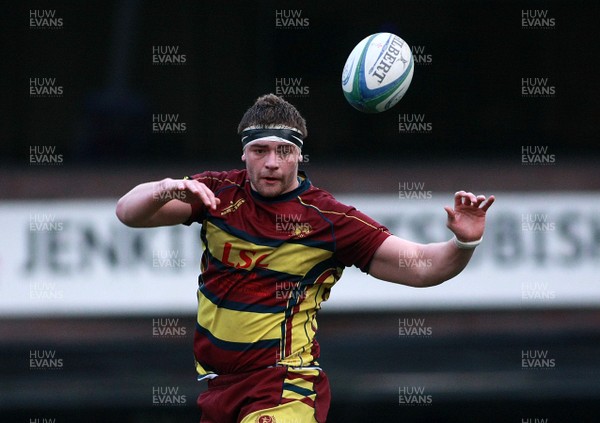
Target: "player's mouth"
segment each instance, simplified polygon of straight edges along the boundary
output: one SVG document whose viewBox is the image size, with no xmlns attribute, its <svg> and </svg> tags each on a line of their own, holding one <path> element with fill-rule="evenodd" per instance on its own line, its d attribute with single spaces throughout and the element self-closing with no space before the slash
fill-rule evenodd
<svg viewBox="0 0 600 423">
<path fill-rule="evenodd" d="M 271 176 L 264 176 L 266 177 L 262 177 L 262 180 L 266 182 L 268 184 L 274 184 L 278 182 L 280 182 L 280 178 L 275 177 Z"/>
</svg>

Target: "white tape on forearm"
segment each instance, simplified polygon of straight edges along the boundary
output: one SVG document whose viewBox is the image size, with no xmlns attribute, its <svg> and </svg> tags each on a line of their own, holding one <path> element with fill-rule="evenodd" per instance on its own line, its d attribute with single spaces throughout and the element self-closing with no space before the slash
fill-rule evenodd
<svg viewBox="0 0 600 423">
<path fill-rule="evenodd" d="M 460 249 L 473 249 L 477 247 L 482 241 L 483 239 L 483 235 L 480 239 L 473 241 L 465 242 L 458 240 L 456 236 L 455 237 L 454 235 L 453 240 L 456 246 Z"/>
</svg>

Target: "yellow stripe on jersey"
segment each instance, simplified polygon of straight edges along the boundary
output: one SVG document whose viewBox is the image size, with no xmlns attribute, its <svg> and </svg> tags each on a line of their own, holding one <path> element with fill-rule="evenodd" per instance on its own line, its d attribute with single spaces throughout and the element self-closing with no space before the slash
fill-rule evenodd
<svg viewBox="0 0 600 423">
<path fill-rule="evenodd" d="M 316 393 L 310 394 L 311 395 L 307 395 L 304 393 L 299 393 L 291 390 L 285 389 L 284 389 L 282 393 L 282 398 L 292 400 L 303 400 L 304 398 L 308 398 L 314 401 L 316 397 Z"/>
<path fill-rule="evenodd" d="M 312 380 L 306 380 L 302 378 L 286 378 L 283 384 L 287 384 L 310 391 L 314 390 L 314 384 Z M 319 373 L 317 369 L 312 372 L 317 373 L 313 376 L 317 377 Z"/>
<path fill-rule="evenodd" d="M 282 398 L 293 400 L 303 400 L 304 398 L 308 398 L 314 401 L 316 398 L 316 393 L 314 390 L 314 380 L 306 380 L 299 377 L 291 378 L 296 373 L 306 376 L 310 375 L 314 377 L 318 377 L 319 371 L 317 370 L 301 370 L 297 371 L 294 369 L 289 372 L 290 377 L 286 377 L 284 381 L 282 394 Z"/>
<path fill-rule="evenodd" d="M 261 423 L 265 421 L 288 423 L 318 423 L 315 417 L 315 409 L 312 407 L 299 401 L 292 401 L 278 406 L 253 412 L 245 416 L 239 423 Z"/>
<path fill-rule="evenodd" d="M 228 342 L 253 343 L 260 340 L 275 339 L 281 339 L 281 323 L 284 318 L 284 313 L 261 313 L 247 312 L 219 307 L 206 298 L 202 292 L 198 291 L 198 301 L 199 299 L 197 320 L 198 324 L 209 331 L 215 337 Z"/>
<path fill-rule="evenodd" d="M 336 281 L 333 275 L 326 279 L 324 284 L 315 285 L 308 288 L 306 292 L 306 297 L 301 303 L 298 311 L 292 318 L 292 333 L 291 340 L 286 338 L 286 342 L 291 342 L 291 353 L 278 363 L 294 367 L 310 365 L 314 362 L 314 358 L 311 353 L 312 345 L 315 336 L 317 327 L 316 314 L 315 310 L 319 309 L 323 300 L 323 296 L 324 290 L 330 287 Z"/>
<path fill-rule="evenodd" d="M 318 263 L 328 259 L 332 256 L 332 252 L 324 249 L 286 242 L 278 247 L 265 246 L 242 240 L 224 231 L 210 222 L 206 222 L 206 235 L 208 247 L 211 255 L 223 263 L 229 266 L 250 271 L 256 267 L 263 267 L 273 271 L 294 275 L 303 276 Z"/>
<path fill-rule="evenodd" d="M 294 366 L 300 366 L 309 365 L 315 359 L 311 354 L 312 342 L 315 336 L 315 332 L 312 327 L 311 322 L 315 319 L 316 315 L 314 310 L 319 308 L 319 306 L 315 307 L 315 303 L 320 305 L 320 301 L 315 300 L 317 293 L 322 291 L 323 287 L 320 285 L 315 285 L 306 290 L 306 297 L 300 305 L 298 312 L 292 318 L 291 354 L 287 358 L 283 364 Z"/>
<path fill-rule="evenodd" d="M 206 370 L 202 365 L 195 360 L 195 365 L 196 371 L 200 376 L 204 376 L 210 374 L 214 374 L 214 372 Z"/>
</svg>

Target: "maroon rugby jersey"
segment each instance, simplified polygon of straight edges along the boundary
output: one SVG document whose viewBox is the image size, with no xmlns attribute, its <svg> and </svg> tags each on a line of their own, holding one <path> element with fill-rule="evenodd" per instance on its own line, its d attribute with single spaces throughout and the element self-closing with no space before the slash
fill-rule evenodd
<svg viewBox="0 0 600 423">
<path fill-rule="evenodd" d="M 286 365 L 295 367 L 316 365 L 320 346 L 315 338 L 317 329 L 316 314 L 345 267 L 355 265 L 366 273 L 374 252 L 390 234 L 386 228 L 352 207 L 340 203 L 329 193 L 313 186 L 303 173 L 298 174 L 300 185 L 293 191 L 274 198 L 266 198 L 251 189 L 246 170 L 234 170 L 226 172 L 205 172 L 191 177 L 207 185 L 221 201 L 216 211 L 207 209 L 202 203 L 192 204 L 192 216 L 186 224 L 202 223 L 203 256 L 198 291 L 198 311 L 194 343 L 196 367 L 200 375 L 237 373 L 275 365 Z"/>
</svg>

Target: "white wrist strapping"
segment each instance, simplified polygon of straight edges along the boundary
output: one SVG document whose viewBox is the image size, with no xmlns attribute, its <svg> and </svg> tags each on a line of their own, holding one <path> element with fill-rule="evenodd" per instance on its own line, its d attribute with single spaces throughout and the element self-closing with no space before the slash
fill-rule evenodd
<svg viewBox="0 0 600 423">
<path fill-rule="evenodd" d="M 465 242 L 458 240 L 456 236 L 455 237 L 454 235 L 453 240 L 456 246 L 460 249 L 473 249 L 477 247 L 482 241 L 483 240 L 483 236 L 479 239 L 474 241 L 466 242 Z"/>
</svg>

